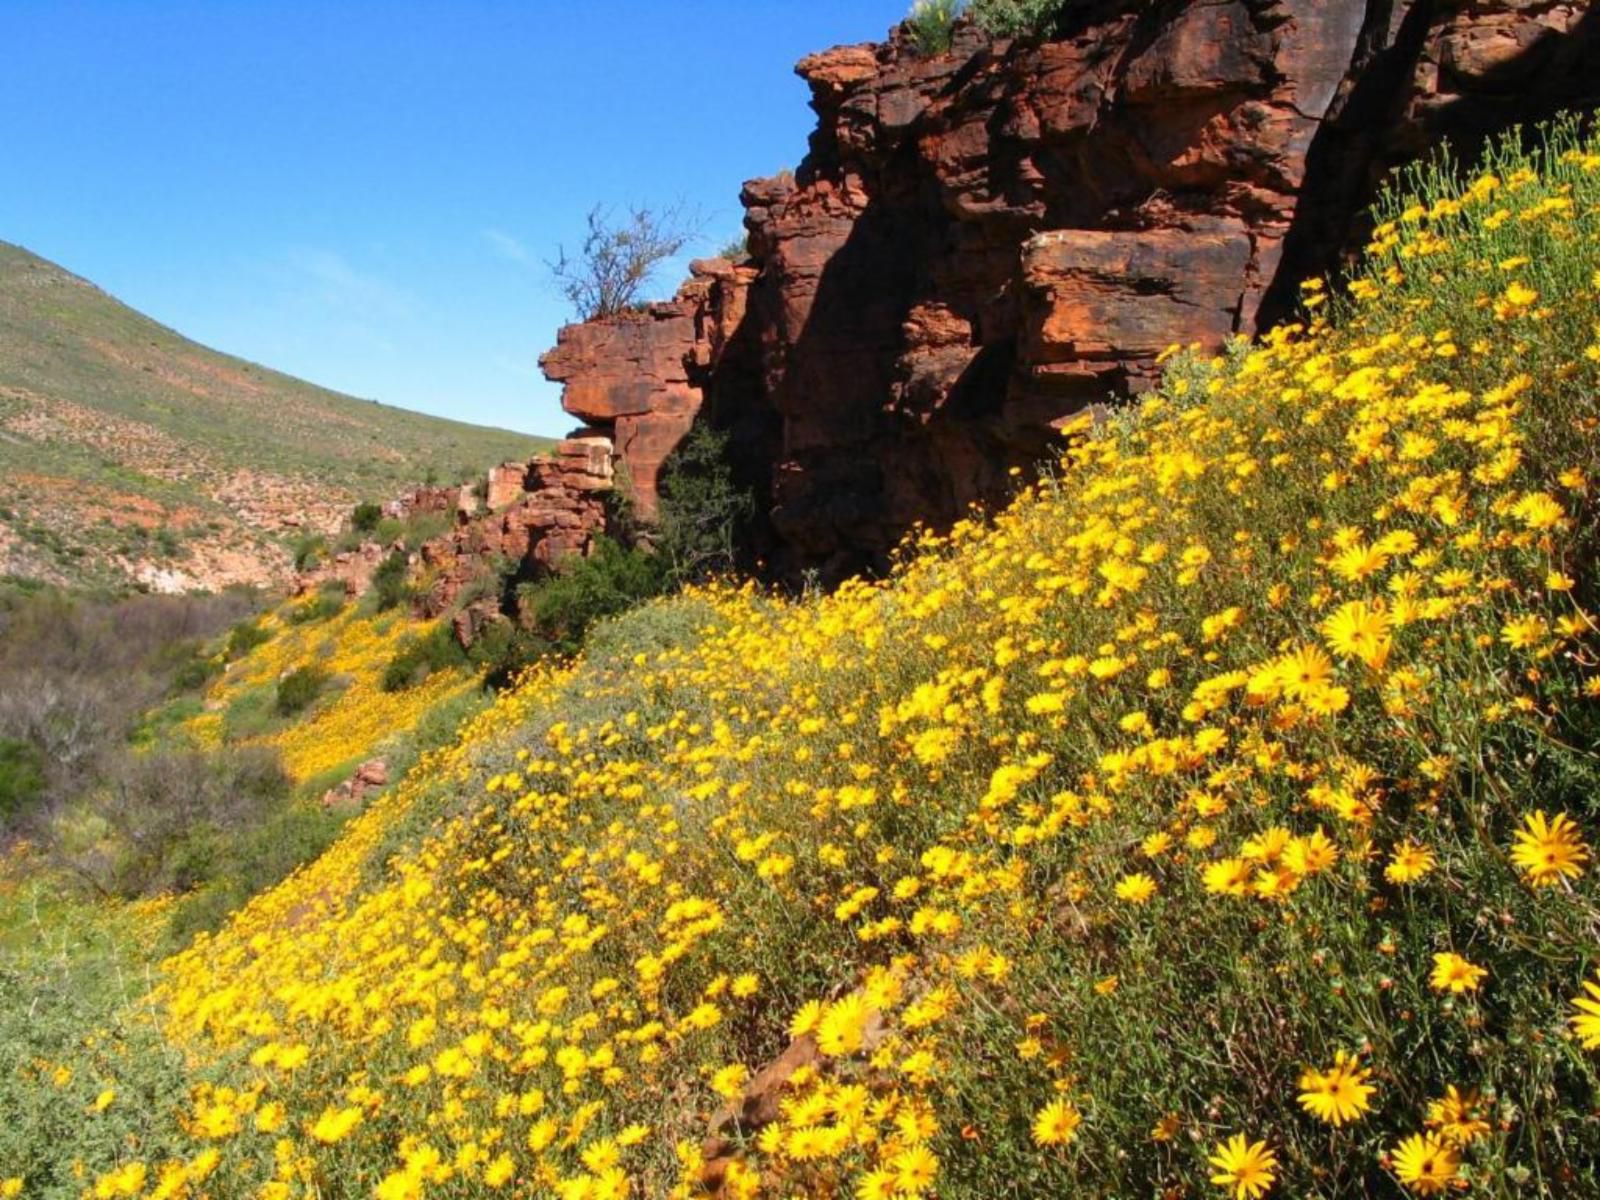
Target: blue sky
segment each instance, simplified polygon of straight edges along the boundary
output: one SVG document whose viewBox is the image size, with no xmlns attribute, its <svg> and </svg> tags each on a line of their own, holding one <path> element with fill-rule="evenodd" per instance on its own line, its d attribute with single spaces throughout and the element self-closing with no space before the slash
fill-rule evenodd
<svg viewBox="0 0 1600 1200">
<path fill-rule="evenodd" d="M 801 55 L 834 44 L 878 39 L 906 11 L 906 0 L 721 0 L 697 2 L 406 0 L 0 0 L 0 236 L 50 258 L 195 340 L 343 391 L 465 420 L 557 435 L 572 427 L 534 363 L 567 316 L 541 265 L 559 243 L 575 244 L 590 206 L 686 202 L 707 218 L 702 254 L 740 233 L 739 183 L 799 162 L 812 121 L 806 87 L 791 71 Z M 674 263 L 657 284 L 666 295 L 682 270 Z"/>
</svg>

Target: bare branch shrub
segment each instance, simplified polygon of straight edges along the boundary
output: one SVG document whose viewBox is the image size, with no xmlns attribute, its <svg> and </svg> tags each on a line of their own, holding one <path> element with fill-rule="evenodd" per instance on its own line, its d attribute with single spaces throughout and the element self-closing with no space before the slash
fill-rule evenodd
<svg viewBox="0 0 1600 1200">
<path fill-rule="evenodd" d="M 614 222 L 611 211 L 597 204 L 586 216 L 587 233 L 581 246 L 573 256 L 560 246 L 555 261 L 546 261 L 559 293 L 569 301 L 582 321 L 614 315 L 636 305 L 659 264 L 680 253 L 701 231 L 701 218 L 677 204 L 659 211 L 644 207 L 630 207 L 626 218 Z"/>
</svg>

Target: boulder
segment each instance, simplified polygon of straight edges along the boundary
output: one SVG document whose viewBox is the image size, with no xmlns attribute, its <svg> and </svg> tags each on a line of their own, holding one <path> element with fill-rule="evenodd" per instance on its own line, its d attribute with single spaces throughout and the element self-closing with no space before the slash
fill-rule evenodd
<svg viewBox="0 0 1600 1200">
<path fill-rule="evenodd" d="M 387 762 L 382 759 L 373 759 L 362 763 L 351 777 L 325 792 L 321 800 L 324 807 L 342 806 L 358 809 L 364 804 L 369 795 L 386 787 L 389 781 Z"/>
</svg>

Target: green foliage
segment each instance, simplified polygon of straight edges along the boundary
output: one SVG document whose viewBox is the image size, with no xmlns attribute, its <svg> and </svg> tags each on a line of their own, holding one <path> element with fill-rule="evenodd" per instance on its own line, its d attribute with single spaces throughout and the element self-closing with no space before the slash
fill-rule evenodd
<svg viewBox="0 0 1600 1200">
<path fill-rule="evenodd" d="M 406 549 L 411 552 L 417 552 L 423 544 L 449 531 L 451 527 L 451 518 L 446 514 L 434 512 L 425 512 L 412 515 L 403 522 L 400 530 L 396 536 L 403 541 Z"/>
<path fill-rule="evenodd" d="M 292 624 L 306 624 L 329 619 L 343 610 L 347 599 L 344 583 L 337 581 L 331 581 L 322 587 L 312 599 L 286 609 L 285 617 Z"/>
<path fill-rule="evenodd" d="M 966 11 L 982 30 L 994 37 L 1048 37 L 1069 0 L 970 0 Z"/>
<path fill-rule="evenodd" d="M 353 529 L 362 533 L 369 533 L 375 530 L 383 518 L 382 506 L 374 502 L 364 501 L 356 505 L 353 509 L 350 522 Z"/>
<path fill-rule="evenodd" d="M 151 980 L 141 967 L 154 935 L 147 921 L 131 907 L 89 903 L 51 879 L 38 877 L 0 891 L 0 1159 L 0 1176 L 24 1177 L 27 1196 L 55 1200 L 73 1200 L 85 1191 L 85 1182 L 73 1174 L 74 1160 L 115 1161 L 134 1147 L 159 1159 L 181 1153 L 181 1139 L 170 1120 L 172 1100 L 187 1088 L 181 1051 L 165 1042 L 143 999 Z M 88 1115 L 99 1093 L 114 1081 L 116 1101 L 100 1113 Z M 56 1064 L 71 1063 L 69 1074 L 56 1076 Z"/>
<path fill-rule="evenodd" d="M 667 579 L 673 585 L 703 580 L 734 569 L 741 528 L 754 510 L 750 495 L 736 486 L 727 458 L 727 435 L 702 424 L 695 426 L 664 463 L 656 547 L 663 560 Z"/>
<path fill-rule="evenodd" d="M 328 551 L 328 541 L 322 534 L 303 534 L 296 538 L 291 546 L 292 560 L 296 571 L 303 572 L 311 570 L 326 558 Z"/>
<path fill-rule="evenodd" d="M 172 689 L 178 693 L 198 691 L 223 671 L 223 662 L 218 656 L 203 654 L 196 654 L 179 668 L 173 677 Z"/>
<path fill-rule="evenodd" d="M 469 660 L 448 623 L 439 623 L 425 634 L 408 636 L 398 648 L 395 655 L 386 666 L 381 681 L 382 691 L 396 692 L 415 686 L 437 671 L 468 665 Z"/>
<path fill-rule="evenodd" d="M 225 656 L 228 661 L 234 661 L 244 657 L 254 648 L 270 640 L 272 635 L 262 628 L 258 620 L 252 619 L 237 624 L 230 630 L 225 647 Z"/>
<path fill-rule="evenodd" d="M 386 557 L 373 574 L 370 595 L 378 611 L 385 611 L 397 607 L 407 600 L 409 595 L 407 584 L 408 558 L 404 551 L 394 550 Z"/>
<path fill-rule="evenodd" d="M 276 689 L 270 683 L 240 690 L 228 703 L 223 712 L 221 736 L 225 743 L 241 742 L 264 735 L 279 727 L 280 722 L 275 712 Z"/>
<path fill-rule="evenodd" d="M 950 48 L 954 21 L 961 14 L 963 0 L 915 0 L 905 22 L 910 37 L 919 54 L 931 56 L 943 53 Z"/>
<path fill-rule="evenodd" d="M 591 624 L 602 618 L 618 614 L 661 592 L 665 582 L 660 557 L 638 548 L 625 548 L 609 538 L 598 537 L 588 556 L 569 559 L 558 573 L 547 580 L 522 586 L 518 593 L 519 610 L 525 622 L 546 643 L 565 653 L 579 649 Z"/>
<path fill-rule="evenodd" d="M 597 622 L 590 630 L 584 645 L 585 660 L 596 670 L 629 670 L 639 654 L 652 658 L 659 654 L 691 645 L 710 630 L 720 628 L 726 622 L 712 605 L 697 597 L 679 594 L 636 605 L 617 615 Z"/>
<path fill-rule="evenodd" d="M 275 707 L 280 716 L 292 716 L 304 711 L 321 695 L 330 678 L 328 670 L 319 664 L 308 664 L 294 669 L 282 678 L 277 685 Z"/>
<path fill-rule="evenodd" d="M 747 233 L 742 232 L 735 237 L 729 239 L 717 252 L 717 256 L 735 263 L 744 262 L 750 255 L 749 237 Z"/>
<path fill-rule="evenodd" d="M 207 885 L 187 896 L 174 912 L 167 931 L 168 949 L 176 951 L 200 931 L 215 931 L 229 915 L 255 895 L 281 881 L 299 867 L 320 855 L 335 840 L 348 815 L 321 805 L 316 799 L 292 803 L 258 824 L 250 826 L 221 841 L 209 840 L 205 879 Z"/>
<path fill-rule="evenodd" d="M 526 668 L 555 651 L 556 647 L 537 632 L 523 629 L 509 621 L 504 620 L 491 623 L 481 630 L 468 653 L 469 661 L 483 671 L 484 686 L 496 690 L 510 686 Z"/>
<path fill-rule="evenodd" d="M 32 742 L 16 738 L 0 737 L 0 833 L 28 813 L 44 796 L 46 785 L 43 757 L 38 748 Z"/>
</svg>

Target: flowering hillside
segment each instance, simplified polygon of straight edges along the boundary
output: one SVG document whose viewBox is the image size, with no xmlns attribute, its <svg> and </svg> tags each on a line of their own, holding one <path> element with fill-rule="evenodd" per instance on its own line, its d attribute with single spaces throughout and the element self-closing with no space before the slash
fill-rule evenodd
<svg viewBox="0 0 1600 1200">
<path fill-rule="evenodd" d="M 324 620 L 295 620 L 298 610 L 312 613 L 316 600 L 295 602 L 265 617 L 258 626 L 266 639 L 208 689 L 206 711 L 183 722 L 180 730 L 201 745 L 216 745 L 227 739 L 274 746 L 282 753 L 285 767 L 297 781 L 351 769 L 365 756 L 382 749 L 387 741 L 411 731 L 430 710 L 478 686 L 477 675 L 464 668 L 439 671 L 415 686 L 391 691 L 383 687 L 384 671 L 404 643 L 430 627 L 399 612 L 375 613 L 355 604 Z M 261 723 L 261 729 L 230 730 L 229 712 L 251 716 L 269 709 L 281 678 L 308 667 L 326 675 L 330 694 L 300 719 Z"/>
<path fill-rule="evenodd" d="M 1307 288 L 1308 310 L 1334 315 L 1209 362 L 1178 355 L 1159 394 L 1073 443 L 1059 470 L 996 517 L 918 539 L 891 578 L 796 602 L 727 587 L 655 603 L 601 629 L 575 664 L 535 671 L 353 824 L 330 852 L 168 963 L 152 1004 L 166 1042 L 183 1053 L 188 1095 L 132 1100 L 112 1067 L 82 1131 L 82 1172 L 37 1190 L 99 1197 L 691 1197 L 1307 1196 L 1600 1195 L 1600 902 L 1591 847 L 1600 830 L 1599 673 L 1592 604 L 1600 369 L 1600 147 L 1563 132 L 1542 160 L 1507 152 L 1461 185 L 1419 178 L 1428 198 L 1394 204 L 1346 298 Z M 153 1106 L 137 1135 L 96 1139 L 94 1126 L 129 1103 Z"/>
</svg>

